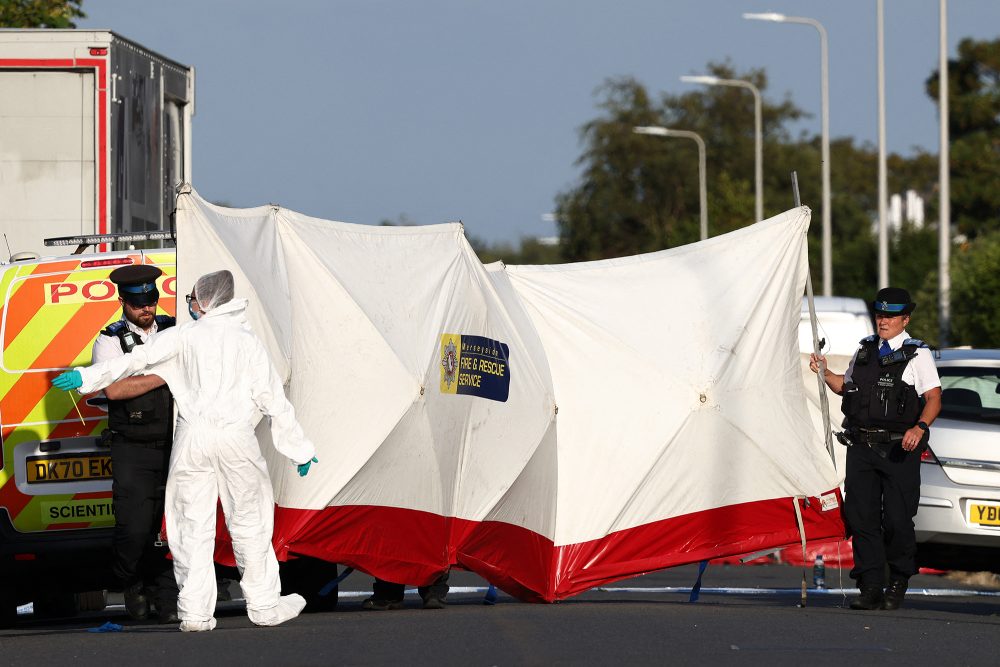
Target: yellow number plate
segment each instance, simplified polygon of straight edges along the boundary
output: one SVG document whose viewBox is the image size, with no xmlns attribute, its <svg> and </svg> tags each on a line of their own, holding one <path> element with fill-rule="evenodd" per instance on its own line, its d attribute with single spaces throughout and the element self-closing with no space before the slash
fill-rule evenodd
<svg viewBox="0 0 1000 667">
<path fill-rule="evenodd" d="M 110 455 L 92 454 L 68 454 L 64 455 L 29 457 L 26 461 L 27 483 L 44 483 L 67 482 L 110 479 L 112 475 L 111 468 L 111 459 Z"/>
<path fill-rule="evenodd" d="M 984 526 L 996 526 L 1000 527 L 1000 503 L 970 503 L 968 507 L 968 517 L 969 523 Z"/>
</svg>

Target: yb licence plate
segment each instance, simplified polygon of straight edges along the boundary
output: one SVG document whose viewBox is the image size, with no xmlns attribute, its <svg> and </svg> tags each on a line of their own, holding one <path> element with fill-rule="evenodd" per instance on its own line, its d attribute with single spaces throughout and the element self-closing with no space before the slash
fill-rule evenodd
<svg viewBox="0 0 1000 667">
<path fill-rule="evenodd" d="M 1000 503 L 984 502 L 970 502 L 968 506 L 968 520 L 970 524 L 985 526 L 993 526 L 1000 527 Z"/>
<path fill-rule="evenodd" d="M 27 457 L 26 462 L 27 483 L 38 483 L 68 482 L 110 479 L 112 475 L 111 468 L 111 456 L 106 454 L 64 454 L 62 455 Z"/>
</svg>

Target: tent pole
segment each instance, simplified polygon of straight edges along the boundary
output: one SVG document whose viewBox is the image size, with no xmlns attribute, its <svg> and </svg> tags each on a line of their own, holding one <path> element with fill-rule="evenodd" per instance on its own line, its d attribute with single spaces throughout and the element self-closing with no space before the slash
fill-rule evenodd
<svg viewBox="0 0 1000 667">
<path fill-rule="evenodd" d="M 824 425 L 824 435 L 826 447 L 836 469 L 836 460 L 832 440 L 832 430 L 830 424 L 829 404 L 825 379 L 826 363 L 821 360 L 817 377 L 821 413 Z M 818 335 L 818 324 L 815 309 L 813 288 L 811 278 L 811 271 L 807 271 L 806 290 L 812 331 L 814 352 L 819 357 L 821 352 Z M 794 170 L 791 175 L 795 205 L 801 207 L 797 178 L 797 174 Z"/>
</svg>

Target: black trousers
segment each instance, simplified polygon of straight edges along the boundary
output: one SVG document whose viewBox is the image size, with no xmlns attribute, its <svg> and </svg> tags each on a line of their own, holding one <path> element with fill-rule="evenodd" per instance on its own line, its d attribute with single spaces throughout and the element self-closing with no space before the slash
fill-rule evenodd
<svg viewBox="0 0 1000 667">
<path fill-rule="evenodd" d="M 920 489 L 920 455 L 915 452 L 905 452 L 897 442 L 886 458 L 882 458 L 866 444 L 856 444 L 848 448 L 845 485 L 845 519 L 853 541 L 854 567 L 849 575 L 861 586 L 884 586 L 886 564 L 891 578 L 906 580 L 917 572 L 915 559 L 916 545 L 913 518 L 918 510 Z"/>
<path fill-rule="evenodd" d="M 172 561 L 167 558 L 168 547 L 154 545 L 161 527 L 164 510 L 165 491 L 170 453 L 169 442 L 153 447 L 150 443 L 134 442 L 117 435 L 111 443 L 113 482 L 113 501 L 116 523 L 113 538 L 113 572 L 125 588 L 139 582 L 152 591 L 157 607 L 160 611 L 176 611 L 178 590 L 173 572 Z"/>
<path fill-rule="evenodd" d="M 380 599 L 394 601 L 402 600 L 404 596 L 405 584 L 394 583 L 382 580 L 376 578 L 373 584 L 373 597 Z M 419 587 L 418 591 L 421 597 L 425 601 L 432 598 L 444 600 L 449 590 L 448 580 L 450 571 L 446 571 L 430 585 Z"/>
</svg>

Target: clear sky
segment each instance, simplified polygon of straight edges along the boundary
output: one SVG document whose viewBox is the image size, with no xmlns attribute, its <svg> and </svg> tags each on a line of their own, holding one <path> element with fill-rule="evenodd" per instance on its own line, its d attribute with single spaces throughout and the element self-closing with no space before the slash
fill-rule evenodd
<svg viewBox="0 0 1000 667">
<path fill-rule="evenodd" d="M 107 0 L 84 0 L 81 27 L 110 29 L 197 69 L 193 185 L 205 198 L 246 207 L 271 202 L 317 217 L 369 224 L 402 218 L 421 225 L 462 219 L 468 234 L 488 240 L 516 242 L 522 236 L 553 236 L 556 225 L 541 218 L 553 209 L 555 195 L 577 182 L 580 125 L 596 116 L 594 91 L 607 77 L 631 75 L 655 93 L 690 91 L 677 77 L 702 72 L 708 62 L 729 59 L 738 71 L 763 66 L 771 79 L 765 96 L 776 101 L 787 96 L 814 116 L 793 129 L 820 132 L 819 34 L 808 26 L 742 20 L 741 13 L 773 11 L 821 20 L 830 35 L 830 135 L 876 142 L 876 0 Z M 924 92 L 924 81 L 938 65 L 938 0 L 885 0 L 887 138 L 890 151 L 909 153 L 916 147 L 938 152 L 937 108 Z M 949 0 L 950 55 L 961 38 L 994 39 L 1000 36 L 1000 0 Z"/>
</svg>

